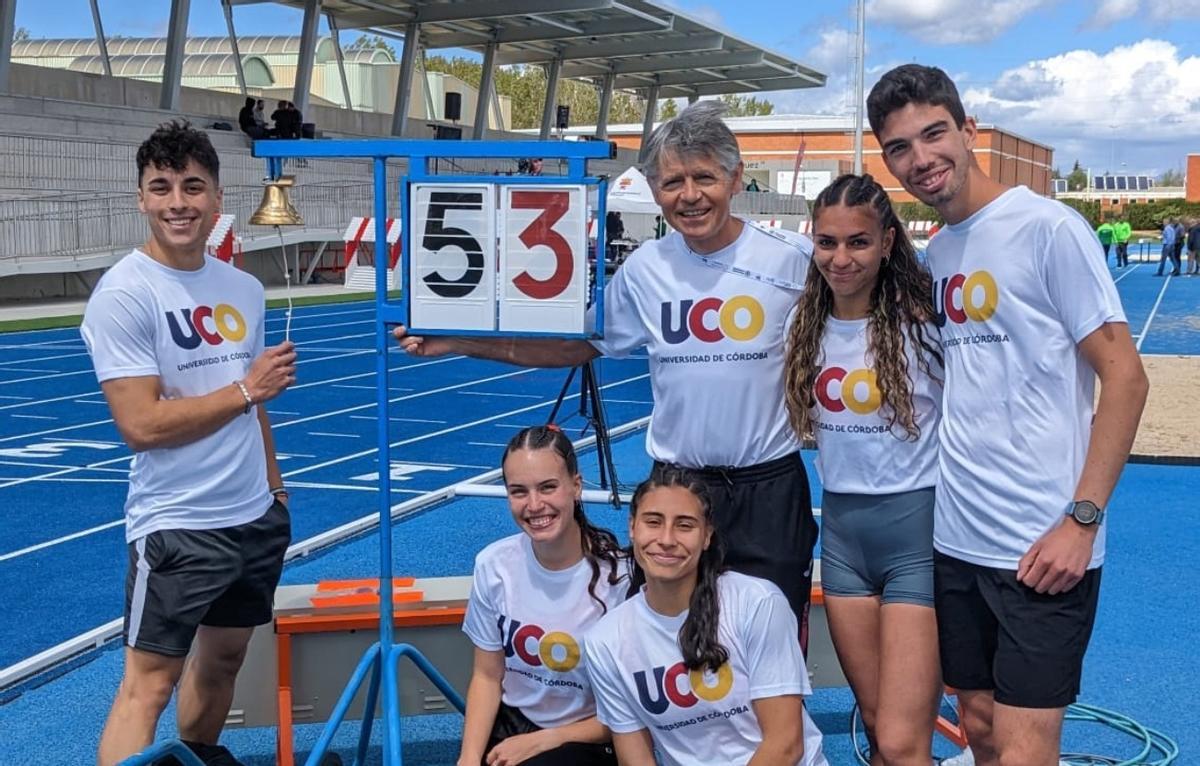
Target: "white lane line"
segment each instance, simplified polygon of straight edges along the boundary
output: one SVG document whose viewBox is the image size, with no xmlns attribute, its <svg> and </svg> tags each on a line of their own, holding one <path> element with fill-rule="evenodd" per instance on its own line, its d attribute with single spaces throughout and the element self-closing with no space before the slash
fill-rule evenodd
<svg viewBox="0 0 1200 766">
<path fill-rule="evenodd" d="M 506 443 L 484 442 L 471 441 L 467 444 L 474 446 L 492 447 L 499 448 L 505 448 L 508 446 Z"/>
<path fill-rule="evenodd" d="M 607 404 L 611 403 L 624 404 L 653 405 L 653 401 L 641 400 L 615 399 L 605 399 L 603 403 Z"/>
<path fill-rule="evenodd" d="M 1118 283 L 1127 277 L 1139 268 L 1143 264 L 1139 263 L 1133 266 L 1130 270 L 1114 280 L 1114 284 Z"/>
<path fill-rule="evenodd" d="M 54 421 L 60 418 L 50 416 L 23 414 L 14 414 L 10 416 L 14 418 L 26 419 L 49 420 Z"/>
<path fill-rule="evenodd" d="M 380 488 L 376 485 L 349 485 L 315 482 L 294 481 L 289 483 L 289 488 L 298 488 L 311 489 L 364 491 L 377 493 Z M 418 490 L 399 488 L 393 486 L 391 489 L 392 494 L 425 494 L 428 490 Z"/>
<path fill-rule="evenodd" d="M 492 381 L 527 374 L 534 371 L 534 368 L 526 368 L 512 372 L 481 379 L 405 395 L 388 399 L 389 404 L 432 395 Z M 275 424 L 273 424 L 273 428 L 279 428 L 354 412 L 377 408 L 377 402 L 371 402 L 366 404 L 354 406 Z"/>
<path fill-rule="evenodd" d="M 8 553 L 0 555 L 0 562 L 6 561 L 85 536 L 123 525 L 126 521 L 123 519 L 108 523 L 40 543 Z"/>
<path fill-rule="evenodd" d="M 59 372 L 58 370 L 31 368 L 6 368 L 2 371 L 8 372 L 35 373 L 33 374 L 54 373 Z"/>
<path fill-rule="evenodd" d="M 278 415 L 296 416 L 301 414 L 301 412 L 280 410 L 268 409 L 267 411 L 269 415 L 273 416 Z"/>
<path fill-rule="evenodd" d="M 0 465 L 41 468 L 55 470 L 65 467 L 60 464 L 50 464 L 13 460 L 0 460 Z M 87 470 L 115 473 L 128 476 L 128 469 L 105 468 L 92 468 Z M 80 466 L 81 469 L 85 468 Z"/>
<path fill-rule="evenodd" d="M 1136 349 L 1139 353 L 1161 303 L 1167 289 L 1173 277 L 1169 274 L 1164 281 L 1151 312 L 1146 321 L 1137 340 Z"/>
<path fill-rule="evenodd" d="M 128 484 L 128 478 L 115 479 L 103 478 L 69 478 L 47 477 L 30 477 L 30 481 L 38 482 L 61 483 L 93 483 Z M 0 476 L 0 481 L 13 481 L 18 480 L 22 477 L 8 477 Z"/>
<path fill-rule="evenodd" d="M 82 398 L 74 398 L 72 402 L 79 404 L 107 405 L 108 404 L 106 400 L 94 400 Z"/>
<path fill-rule="evenodd" d="M 458 391 L 458 395 L 468 395 L 488 397 L 520 398 L 533 399 L 540 399 L 541 397 L 537 395 L 525 394 L 501 393 L 495 393 L 471 391 Z"/>
<path fill-rule="evenodd" d="M 340 438 L 360 439 L 364 437 L 354 434 L 349 434 L 329 432 L 316 432 L 310 431 L 306 433 L 311 436 L 318 436 Z"/>
<path fill-rule="evenodd" d="M 448 421 L 440 420 L 413 418 L 389 417 L 389 421 L 396 422 L 405 422 L 425 424 L 444 424 Z M 366 420 L 377 422 L 378 416 L 355 415 L 351 415 L 349 419 Z"/>
<path fill-rule="evenodd" d="M 111 418 L 89 422 L 74 424 L 53 429 L 50 429 L 0 438 L 0 443 L 25 439 L 57 433 L 111 423 Z"/>
<path fill-rule="evenodd" d="M 530 426 L 530 424 L 517 424 L 495 423 L 492 427 L 517 430 L 521 430 L 526 428 Z"/>
<path fill-rule="evenodd" d="M 27 359 L 23 359 L 0 362 L 0 367 L 6 367 L 10 365 L 44 361 L 57 361 L 62 359 L 78 357 L 85 357 L 89 354 L 86 351 L 81 353 L 62 354 L 50 356 L 38 357 Z"/>
<path fill-rule="evenodd" d="M 33 397 L 22 396 L 0 395 L 0 399 L 4 399 L 22 401 L 31 401 Z"/>
<path fill-rule="evenodd" d="M 556 397 L 521 408 L 483 418 L 463 424 L 452 426 L 425 434 L 391 443 L 390 447 L 395 448 L 496 421 L 535 410 L 547 406 L 551 406 L 557 401 Z M 292 470 L 283 474 L 284 478 L 343 463 L 376 453 L 379 449 L 375 447 L 366 450 L 325 461 L 306 467 Z M 648 378 L 649 372 L 603 385 L 599 389 L 604 390 L 624 385 Z M 579 393 L 564 396 L 563 401 L 578 399 Z M 511 375 L 529 371 L 531 370 L 519 370 Z M 477 381 L 472 384 L 460 384 L 463 385 L 476 385 L 482 381 Z M 397 401 L 413 397 L 400 397 Z"/>
</svg>

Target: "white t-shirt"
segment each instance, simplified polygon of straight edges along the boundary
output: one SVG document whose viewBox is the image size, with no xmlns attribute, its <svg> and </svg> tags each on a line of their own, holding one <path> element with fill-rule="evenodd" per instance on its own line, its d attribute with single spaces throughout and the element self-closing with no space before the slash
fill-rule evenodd
<svg viewBox="0 0 1200 766">
<path fill-rule="evenodd" d="M 705 265 L 687 246 L 678 231 L 644 244 L 624 262 L 604 291 L 604 339 L 591 342 L 604 355 L 621 357 L 647 345 L 654 405 L 646 442 L 651 458 L 694 468 L 709 466 L 744 467 L 780 458 L 801 448 L 789 427 L 784 401 L 783 380 L 787 318 L 800 292 L 779 284 L 803 285 L 811 256 L 812 242 L 798 234 L 767 233 L 746 223 L 736 242 L 706 258 L 754 274 L 748 276 Z"/>
<path fill-rule="evenodd" d="M 196 271 L 173 270 L 136 249 L 102 276 L 86 307 L 81 330 L 100 382 L 121 378 L 158 376 L 164 400 L 203 396 L 244 377 L 253 362 L 264 350 L 264 290 L 258 279 L 211 257 Z M 136 453 L 132 462 L 126 506 L 127 540 L 131 542 L 156 531 L 168 529 L 220 529 L 243 524 L 262 516 L 270 506 L 263 439 L 255 409 L 238 416 L 213 433 L 188 444 Z"/>
<path fill-rule="evenodd" d="M 762 732 L 752 707 L 753 700 L 790 695 L 811 695 L 811 687 L 799 647 L 797 621 L 780 589 L 768 581 L 728 571 L 718 581 L 720 608 L 718 635 L 730 658 L 718 673 L 686 671 L 677 639 L 688 612 L 670 618 L 651 610 L 642 592 L 612 611 L 587 635 L 586 656 L 597 702 L 597 717 L 616 734 L 648 729 L 663 763 L 672 766 L 746 765 L 762 741 Z M 806 766 L 826 765 L 820 731 L 804 711 L 804 757 L 798 762 Z"/>
<path fill-rule="evenodd" d="M 868 360 L 868 320 L 840 320 L 829 316 L 822 339 L 822 365 L 817 378 L 814 432 L 818 446 L 816 465 L 824 489 L 839 493 L 882 494 L 902 492 L 935 486 L 937 473 L 937 433 L 943 384 L 922 371 L 916 353 L 926 356 L 931 373 L 939 379 L 943 374 L 937 360 L 905 339 L 915 422 L 921 434 L 914 442 L 899 422 L 890 428 L 881 410 L 873 363 Z M 922 328 L 928 342 L 936 348 L 940 340 L 935 326 Z"/>
<path fill-rule="evenodd" d="M 601 618 L 602 609 L 587 591 L 593 570 L 586 558 L 571 568 L 555 571 L 545 569 L 537 560 L 528 537 L 521 532 L 491 544 L 476 556 L 471 593 L 462 629 L 476 646 L 487 651 L 505 651 L 505 673 L 502 683 L 502 701 L 522 711 L 532 722 L 544 728 L 563 726 L 595 715 L 595 703 L 581 652 L 585 633 Z M 608 584 L 609 567 L 603 563 L 594 591 L 610 611 L 624 600 L 629 583 L 624 577 L 615 585 Z"/>
<path fill-rule="evenodd" d="M 1106 322 L 1126 323 L 1114 283 L 1108 272 L 1097 240 L 1088 223 L 1071 208 L 1018 187 L 1009 190 L 963 222 L 945 226 L 928 247 L 928 262 L 934 277 L 934 304 L 944 321 L 941 332 L 946 368 L 935 519 L 935 547 L 943 553 L 983 566 L 1013 570 L 1034 542 L 1065 516 L 1081 474 L 1091 433 L 1096 375 L 1076 345 Z M 1094 544 L 1091 568 L 1103 564 L 1106 534 L 1102 525 Z"/>
</svg>

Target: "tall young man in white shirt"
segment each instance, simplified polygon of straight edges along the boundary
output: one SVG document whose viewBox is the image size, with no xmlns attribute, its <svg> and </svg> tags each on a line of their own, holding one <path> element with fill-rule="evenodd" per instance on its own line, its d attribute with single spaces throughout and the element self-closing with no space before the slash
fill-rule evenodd
<svg viewBox="0 0 1200 766">
<path fill-rule="evenodd" d="M 766 232 L 730 215 L 731 199 L 742 190 L 742 163 L 736 138 L 721 119 L 722 106 L 714 102 L 698 102 L 658 127 L 647 142 L 642 169 L 673 233 L 647 242 L 627 258 L 605 290 L 603 340 L 509 340 L 409 336 L 402 326 L 395 333 L 406 352 L 424 357 L 455 353 L 535 367 L 577 366 L 604 354 L 622 358 L 645 346 L 649 354 L 654 404 L 646 449 L 656 462 L 696 469 L 710 487 L 716 523 L 727 545 L 726 563 L 736 571 L 773 581 L 783 592 L 803 625 L 811 586 L 812 552 L 817 534 L 806 473 L 799 455 L 800 444 L 790 429 L 784 403 L 783 380 L 787 318 L 801 291 L 813 249 L 806 237 Z"/>
<path fill-rule="evenodd" d="M 102 277 L 87 305 L 81 330 L 118 430 L 134 453 L 125 508 L 129 565 L 126 583 L 124 674 L 99 745 L 98 764 L 110 766 L 145 748 L 152 741 L 157 721 L 178 683 L 177 717 L 180 737 L 208 765 L 236 766 L 236 759 L 217 744 L 253 627 L 271 620 L 273 596 L 290 536 L 290 519 L 265 405 L 295 380 L 295 353 L 290 342 L 264 350 L 264 291 L 257 279 L 205 254 L 205 244 L 221 205 L 218 158 L 206 134 L 173 122 L 156 130 L 137 152 L 138 202 L 150 228 L 147 243 L 118 262 Z"/>
<path fill-rule="evenodd" d="M 927 250 L 944 349 L 946 374 L 935 518 L 935 594 L 944 682 L 958 690 L 972 752 L 980 765 L 1056 766 L 1064 711 L 1078 694 L 1082 663 L 1093 624 L 1104 553 L 1104 511 L 1132 444 L 1149 387 L 1113 283 L 1091 227 L 1070 208 L 1021 188 L 1006 187 L 984 174 L 973 158 L 976 122 L 966 115 L 954 84 L 942 70 L 913 64 L 885 73 L 868 98 L 868 115 L 888 168 L 911 194 L 937 209 L 947 222 Z M 1092 420 L 1095 378 L 1102 387 Z"/>
</svg>

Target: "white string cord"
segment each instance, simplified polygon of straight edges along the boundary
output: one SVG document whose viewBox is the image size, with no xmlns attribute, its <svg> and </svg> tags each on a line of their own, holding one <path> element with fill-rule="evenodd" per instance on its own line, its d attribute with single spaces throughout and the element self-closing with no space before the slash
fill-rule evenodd
<svg viewBox="0 0 1200 766">
<path fill-rule="evenodd" d="M 285 324 L 285 341 L 290 341 L 290 328 L 293 311 L 293 305 L 290 275 L 290 269 L 288 268 L 286 247 L 280 226 L 276 224 L 275 229 L 280 241 L 283 271 L 285 278 L 285 294 L 287 302 L 287 308 Z"/>
</svg>

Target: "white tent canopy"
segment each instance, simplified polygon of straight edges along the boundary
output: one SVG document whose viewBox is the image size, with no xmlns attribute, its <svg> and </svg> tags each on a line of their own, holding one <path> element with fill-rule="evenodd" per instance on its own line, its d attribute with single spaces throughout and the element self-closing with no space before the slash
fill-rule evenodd
<svg viewBox="0 0 1200 766">
<path fill-rule="evenodd" d="M 649 185 L 644 175 L 634 167 L 630 167 L 609 185 L 607 197 L 607 210 L 612 211 L 657 215 L 661 213 L 661 209 L 654 199 Z"/>
</svg>

